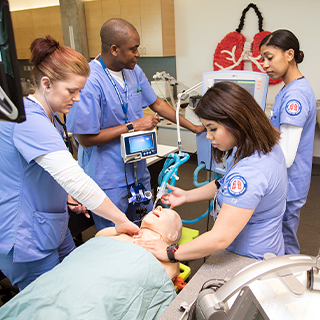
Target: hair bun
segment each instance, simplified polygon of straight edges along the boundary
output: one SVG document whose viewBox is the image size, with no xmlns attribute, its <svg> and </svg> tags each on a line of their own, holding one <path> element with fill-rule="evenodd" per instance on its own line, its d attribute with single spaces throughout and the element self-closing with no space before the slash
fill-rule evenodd
<svg viewBox="0 0 320 320">
<path fill-rule="evenodd" d="M 46 42 L 47 40 L 49 44 L 50 43 L 53 47 L 55 47 L 57 50 L 60 46 L 59 42 L 52 37 L 53 36 L 47 35 L 45 38 Z"/>
<path fill-rule="evenodd" d="M 46 57 L 50 55 L 56 50 L 60 48 L 60 46 L 59 42 L 55 40 L 52 36 L 48 35 L 44 38 L 38 38 L 33 41 L 30 47 L 31 53 L 31 57 L 29 61 L 31 64 L 35 65 L 39 65 Z"/>
<path fill-rule="evenodd" d="M 303 51 L 300 50 L 298 54 L 298 56 L 296 60 L 296 62 L 297 64 L 302 62 L 304 58 L 304 54 Z"/>
</svg>

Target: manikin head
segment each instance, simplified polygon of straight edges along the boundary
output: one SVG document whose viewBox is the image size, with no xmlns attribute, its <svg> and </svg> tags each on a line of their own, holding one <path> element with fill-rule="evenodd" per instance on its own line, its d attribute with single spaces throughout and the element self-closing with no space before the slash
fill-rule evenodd
<svg viewBox="0 0 320 320">
<path fill-rule="evenodd" d="M 160 205 L 155 210 L 148 213 L 144 218 L 141 224 L 141 228 L 147 228 L 152 230 L 160 234 L 165 242 L 169 244 L 177 243 L 181 237 L 182 229 L 182 222 L 180 217 L 178 213 L 171 209 L 162 208 Z"/>
</svg>

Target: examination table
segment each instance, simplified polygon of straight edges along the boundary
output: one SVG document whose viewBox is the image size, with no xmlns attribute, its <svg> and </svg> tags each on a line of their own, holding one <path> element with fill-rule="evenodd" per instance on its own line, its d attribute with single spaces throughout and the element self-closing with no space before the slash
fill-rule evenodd
<svg viewBox="0 0 320 320">
<path fill-rule="evenodd" d="M 50 271 L 41 276 L 8 302 L 0 308 L 0 319 L 16 319 L 20 320 L 31 319 L 51 319 L 71 319 L 94 320 L 108 319 L 112 320 L 139 319 L 157 319 L 167 306 L 172 302 L 176 295 L 174 285 L 158 260 L 149 252 L 135 244 L 104 237 L 97 237 L 89 240 L 75 250 L 60 264 Z"/>
</svg>

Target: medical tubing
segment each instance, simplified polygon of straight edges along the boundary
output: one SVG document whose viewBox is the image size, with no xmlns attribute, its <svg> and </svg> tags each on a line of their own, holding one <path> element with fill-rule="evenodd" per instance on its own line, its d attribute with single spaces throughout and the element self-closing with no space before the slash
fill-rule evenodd
<svg viewBox="0 0 320 320">
<path fill-rule="evenodd" d="M 177 177 L 178 167 L 183 163 L 179 163 L 179 159 L 180 160 L 178 155 L 175 155 L 175 163 L 170 167 L 168 172 L 165 176 L 164 183 L 163 182 L 163 187 L 165 187 L 169 180 L 170 179 L 171 179 L 170 181 L 172 186 L 175 186 L 175 184 Z"/>
<path fill-rule="evenodd" d="M 159 187 L 158 187 L 156 199 L 161 199 L 162 195 L 167 194 L 166 189 L 166 187 L 170 178 L 171 178 L 170 185 L 174 186 L 177 179 L 177 174 L 179 166 L 187 161 L 190 157 L 190 155 L 186 153 L 181 153 L 183 154 L 179 155 L 175 153 L 171 153 L 166 161 L 162 170 L 159 175 L 158 180 Z M 168 208 L 168 205 L 165 205 L 166 208 Z M 171 164 L 174 163 L 173 165 Z"/>
<path fill-rule="evenodd" d="M 214 202 L 214 201 L 213 199 L 210 203 L 210 205 L 206 212 L 197 218 L 192 220 L 186 220 L 182 219 L 182 223 L 187 224 L 193 224 L 200 221 L 201 220 L 208 216 L 208 214 L 212 211 Z"/>
<path fill-rule="evenodd" d="M 163 168 L 160 173 L 158 177 L 158 185 L 161 186 L 164 176 L 165 175 L 167 171 L 169 166 L 173 163 L 174 163 L 175 159 L 173 158 L 173 154 L 169 154 L 169 155 L 166 160 L 164 164 Z"/>
<path fill-rule="evenodd" d="M 206 164 L 204 163 L 202 163 L 195 169 L 193 177 L 193 182 L 196 187 L 201 187 L 207 184 L 208 182 L 209 184 L 209 179 L 208 179 L 205 181 L 200 183 L 199 181 L 198 183 L 198 175 L 199 171 L 205 168 L 206 166 Z"/>
<path fill-rule="evenodd" d="M 182 153 L 180 156 L 175 153 L 171 153 L 166 160 L 163 168 L 159 175 L 158 180 L 159 188 L 157 192 L 163 194 L 166 187 L 170 178 L 171 178 L 171 185 L 174 187 L 177 176 L 178 169 L 180 165 L 186 162 L 190 157 L 190 155 L 186 153 Z M 208 216 L 209 212 L 211 212 L 213 207 L 213 200 L 212 200 L 209 207 L 205 213 L 199 217 L 195 219 L 191 220 L 182 220 L 183 223 L 188 224 L 192 224 L 197 222 Z M 196 170 L 198 171 L 204 168 L 202 163 Z M 203 183 L 206 184 L 207 182 Z"/>
<path fill-rule="evenodd" d="M 164 167 L 159 175 L 158 182 L 162 189 L 166 188 L 166 184 L 167 185 L 170 178 L 171 178 L 171 185 L 174 186 L 177 178 L 177 174 L 179 166 L 187 161 L 190 157 L 190 155 L 186 153 L 182 153 L 181 157 L 179 155 L 175 153 L 171 153 L 166 161 L 164 165 Z M 172 159 L 169 158 L 174 158 Z M 171 164 L 174 163 L 173 165 Z"/>
<path fill-rule="evenodd" d="M 171 185 L 174 186 L 177 177 L 176 176 L 179 166 L 187 161 L 190 157 L 190 155 L 186 153 L 182 153 L 182 158 L 178 154 L 172 153 L 170 153 L 166 161 L 162 170 L 159 175 L 158 180 L 160 187 L 158 192 L 164 192 L 164 191 L 169 180 L 171 177 Z M 188 224 L 192 224 L 197 222 L 208 216 L 209 212 L 213 211 L 212 210 L 214 201 L 212 200 L 209 207 L 205 213 L 199 217 L 195 219 L 191 220 L 182 220 L 183 223 Z M 196 170 L 198 169 L 198 171 L 204 168 L 202 163 Z M 204 184 L 209 183 L 208 179 Z M 174 163 L 173 165 L 171 164 Z"/>
<path fill-rule="evenodd" d="M 212 211 L 214 202 L 214 200 L 211 200 L 210 204 L 209 202 L 209 207 L 205 213 L 197 218 L 192 220 L 182 220 L 183 223 L 188 224 L 192 224 L 198 222 L 208 216 L 208 214 Z M 193 182 L 196 187 L 200 187 L 205 185 L 211 181 L 208 178 L 205 182 L 199 183 L 197 180 L 199 171 L 205 168 L 206 164 L 204 163 L 202 163 L 195 169 L 194 174 L 194 178 Z"/>
</svg>

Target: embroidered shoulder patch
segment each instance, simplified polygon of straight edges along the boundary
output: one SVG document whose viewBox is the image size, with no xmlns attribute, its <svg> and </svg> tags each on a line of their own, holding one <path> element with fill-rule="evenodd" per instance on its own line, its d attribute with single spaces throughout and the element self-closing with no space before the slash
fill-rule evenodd
<svg viewBox="0 0 320 320">
<path fill-rule="evenodd" d="M 228 191 L 231 195 L 235 196 L 239 196 L 243 194 L 247 191 L 247 183 L 244 177 L 240 176 L 241 175 L 237 175 L 233 177 L 232 178 L 228 184 Z"/>
<path fill-rule="evenodd" d="M 288 114 L 292 116 L 295 116 L 301 113 L 302 107 L 299 101 L 297 100 L 289 100 L 291 101 L 287 102 L 285 109 Z"/>
</svg>

